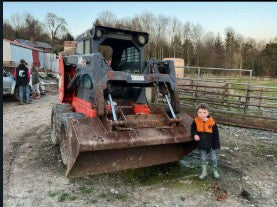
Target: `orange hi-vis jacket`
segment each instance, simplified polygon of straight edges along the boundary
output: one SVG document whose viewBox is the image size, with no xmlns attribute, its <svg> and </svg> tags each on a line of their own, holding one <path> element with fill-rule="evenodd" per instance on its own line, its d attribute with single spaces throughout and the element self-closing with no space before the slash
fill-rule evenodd
<svg viewBox="0 0 277 207">
<path fill-rule="evenodd" d="M 199 149 L 219 149 L 220 147 L 219 135 L 218 128 L 213 118 L 209 116 L 207 121 L 204 121 L 198 117 L 195 118 L 191 126 L 191 134 L 193 138 L 195 136 L 193 135 L 198 135 L 200 138 L 198 145 Z"/>
<path fill-rule="evenodd" d="M 213 118 L 211 117 L 205 122 L 201 119 L 198 117 L 196 117 L 194 121 L 195 121 L 197 129 L 197 132 L 206 132 L 211 133 L 213 132 L 212 128 L 215 124 L 215 122 Z"/>
</svg>

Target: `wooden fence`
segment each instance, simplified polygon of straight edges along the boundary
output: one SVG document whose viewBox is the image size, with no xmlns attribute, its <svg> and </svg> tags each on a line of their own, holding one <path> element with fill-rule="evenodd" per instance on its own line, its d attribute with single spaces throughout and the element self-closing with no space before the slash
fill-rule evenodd
<svg viewBox="0 0 277 207">
<path fill-rule="evenodd" d="M 197 115 L 195 109 L 199 103 L 206 103 L 210 106 L 212 115 L 217 118 L 218 121 L 222 123 L 267 130 L 277 131 L 277 87 L 255 86 L 251 84 L 251 75 L 246 83 L 240 83 L 234 82 L 234 77 L 227 78 L 213 77 L 208 78 L 196 76 L 197 77 L 189 77 L 181 79 L 177 79 L 177 82 L 180 99 L 181 107 L 193 116 Z M 163 105 L 167 104 L 161 95 L 156 96 L 156 102 Z M 198 75 L 200 74 L 198 70 Z"/>
</svg>

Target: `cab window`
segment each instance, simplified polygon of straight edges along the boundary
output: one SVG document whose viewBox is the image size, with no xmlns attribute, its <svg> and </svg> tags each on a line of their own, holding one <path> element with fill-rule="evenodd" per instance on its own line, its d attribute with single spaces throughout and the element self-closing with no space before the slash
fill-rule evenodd
<svg viewBox="0 0 277 207">
<path fill-rule="evenodd" d="M 93 86 L 92 81 L 89 75 L 87 74 L 86 74 L 82 76 L 79 83 L 81 88 L 92 89 Z"/>
<path fill-rule="evenodd" d="M 85 52 L 84 50 L 85 53 L 83 54 L 90 54 L 90 39 L 86 40 L 85 41 Z"/>
<path fill-rule="evenodd" d="M 83 52 L 84 46 L 83 48 L 84 43 L 82 40 L 81 42 L 77 43 L 76 53 L 79 55 L 84 54 L 84 50 Z"/>
<path fill-rule="evenodd" d="M 126 48 L 123 52 L 122 54 L 121 61 L 123 63 L 139 63 L 139 53 L 138 49 L 137 49 L 134 47 L 128 47 L 130 48 Z"/>
</svg>

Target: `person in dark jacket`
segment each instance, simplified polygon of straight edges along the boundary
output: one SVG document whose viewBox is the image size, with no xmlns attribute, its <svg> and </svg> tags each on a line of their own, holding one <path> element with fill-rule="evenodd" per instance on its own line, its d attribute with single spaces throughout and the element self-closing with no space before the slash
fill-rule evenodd
<svg viewBox="0 0 277 207">
<path fill-rule="evenodd" d="M 210 115 L 209 117 L 209 108 L 207 104 L 206 104 L 201 103 L 197 108 L 197 115 L 198 115 L 194 120 L 191 126 L 191 134 L 196 142 L 197 140 L 198 142 L 198 147 L 200 152 L 202 171 L 201 175 L 198 177 L 202 180 L 206 178 L 208 174 L 207 173 L 207 162 L 208 154 L 210 153 L 213 166 L 213 173 L 215 178 L 218 179 L 219 175 L 217 167 L 217 161 L 216 150 L 221 148 L 220 147 L 219 134 L 217 125 L 214 120 Z"/>
<path fill-rule="evenodd" d="M 26 96 L 26 103 L 28 104 L 32 103 L 30 102 L 29 93 L 30 93 L 29 88 L 30 75 L 30 71 L 26 66 L 27 63 L 26 63 L 24 59 L 21 59 L 20 62 L 19 66 L 15 69 L 14 74 L 15 79 L 16 77 L 16 83 L 19 87 L 19 104 L 22 105 L 23 103 L 23 92 L 25 88 Z"/>
</svg>

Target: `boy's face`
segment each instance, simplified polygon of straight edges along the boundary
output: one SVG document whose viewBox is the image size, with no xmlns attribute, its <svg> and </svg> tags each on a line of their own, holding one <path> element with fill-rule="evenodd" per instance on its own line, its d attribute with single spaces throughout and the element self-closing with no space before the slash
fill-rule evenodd
<svg viewBox="0 0 277 207">
<path fill-rule="evenodd" d="M 200 109 L 202 108 L 198 109 L 198 112 L 197 113 L 199 118 L 203 120 L 204 122 L 206 120 L 208 115 L 209 115 L 209 111 L 204 109 Z"/>
</svg>

